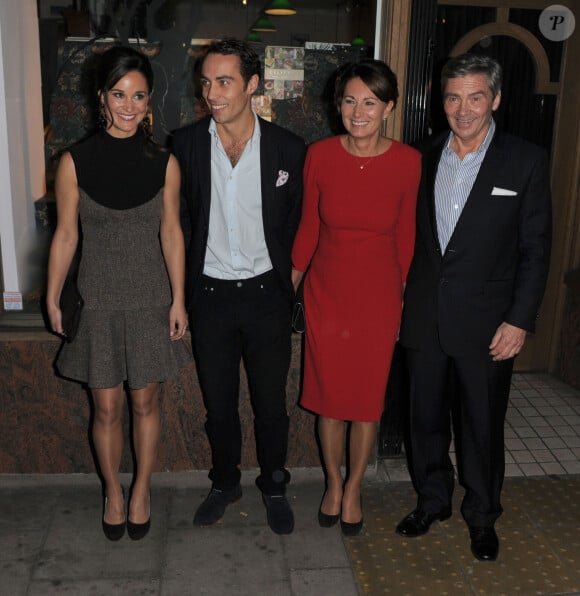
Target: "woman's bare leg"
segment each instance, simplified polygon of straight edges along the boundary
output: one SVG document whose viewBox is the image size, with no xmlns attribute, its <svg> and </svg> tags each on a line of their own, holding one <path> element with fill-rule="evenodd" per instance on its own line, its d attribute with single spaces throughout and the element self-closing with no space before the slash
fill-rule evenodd
<svg viewBox="0 0 580 596">
<path fill-rule="evenodd" d="M 327 489 L 322 503 L 320 508 L 322 512 L 327 515 L 336 515 L 340 513 L 341 509 L 341 503 L 343 492 L 343 479 L 341 469 L 344 453 L 345 421 L 319 416 L 318 423 L 318 429 L 325 469 L 326 473 Z"/>
<path fill-rule="evenodd" d="M 344 494 L 342 500 L 342 510 L 341 519 L 346 522 L 351 523 L 358 523 L 362 518 L 361 495 L 361 485 L 375 441 L 376 433 L 376 422 L 363 422 L 353 421 L 350 431 L 349 452 L 349 472 L 347 481 L 344 487 Z"/>
<path fill-rule="evenodd" d="M 124 396 L 123 387 L 120 385 L 114 388 L 96 389 L 91 389 L 95 411 L 92 432 L 93 441 L 100 470 L 105 484 L 104 488 L 107 504 L 103 520 L 109 524 L 121 524 L 125 519 L 124 504 L 122 490 L 118 475 L 123 446 L 123 439 L 122 420 Z"/>
<path fill-rule="evenodd" d="M 150 488 L 151 478 L 156 461 L 158 444 L 160 432 L 159 395 L 159 383 L 150 383 L 143 389 L 131 390 L 131 405 L 133 417 L 133 439 L 137 466 L 135 480 L 133 485 L 128 518 L 135 524 L 146 523 L 150 516 Z"/>
</svg>

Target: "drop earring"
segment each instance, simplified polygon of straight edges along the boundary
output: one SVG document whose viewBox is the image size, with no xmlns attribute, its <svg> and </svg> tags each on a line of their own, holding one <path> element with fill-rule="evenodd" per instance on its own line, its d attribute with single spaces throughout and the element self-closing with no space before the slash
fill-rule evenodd
<svg viewBox="0 0 580 596">
<path fill-rule="evenodd" d="M 98 124 L 99 128 L 102 128 L 106 130 L 108 127 L 108 120 L 106 115 L 105 108 L 103 103 L 100 103 L 98 120 Z"/>
<path fill-rule="evenodd" d="M 141 122 L 141 126 L 144 133 L 147 139 L 152 139 L 152 131 L 151 118 L 152 114 L 149 108 L 147 112 L 143 118 Z"/>
</svg>

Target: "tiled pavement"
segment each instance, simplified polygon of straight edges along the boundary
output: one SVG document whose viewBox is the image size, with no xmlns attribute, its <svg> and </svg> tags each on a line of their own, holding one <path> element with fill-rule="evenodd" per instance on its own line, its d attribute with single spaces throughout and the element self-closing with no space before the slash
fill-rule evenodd
<svg viewBox="0 0 580 596">
<path fill-rule="evenodd" d="M 513 378 L 505 425 L 506 477 L 539 476 L 543 475 L 580 474 L 580 392 L 547 374 L 525 373 L 517 373 Z M 382 460 L 379 466 L 379 472 L 384 479 L 401 481 L 410 479 L 404 458 Z M 452 444 L 451 451 L 451 459 L 455 464 L 455 452 Z"/>
</svg>

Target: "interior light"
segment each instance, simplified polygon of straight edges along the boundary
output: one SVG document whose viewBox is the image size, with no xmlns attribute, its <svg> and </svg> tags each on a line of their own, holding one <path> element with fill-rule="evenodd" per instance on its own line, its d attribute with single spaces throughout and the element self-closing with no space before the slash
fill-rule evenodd
<svg viewBox="0 0 580 596">
<path fill-rule="evenodd" d="M 283 16 L 288 15 L 294 15 L 297 11 L 291 7 L 289 0 L 273 0 L 268 8 L 265 9 L 264 13 L 271 15 Z"/>
<path fill-rule="evenodd" d="M 260 17 L 256 22 L 251 28 L 252 31 L 263 32 L 276 32 L 277 30 L 276 28 L 267 17 Z"/>
<path fill-rule="evenodd" d="M 250 31 L 246 37 L 246 41 L 250 43 L 260 43 L 263 41 L 262 40 L 259 35 L 256 31 Z"/>
</svg>

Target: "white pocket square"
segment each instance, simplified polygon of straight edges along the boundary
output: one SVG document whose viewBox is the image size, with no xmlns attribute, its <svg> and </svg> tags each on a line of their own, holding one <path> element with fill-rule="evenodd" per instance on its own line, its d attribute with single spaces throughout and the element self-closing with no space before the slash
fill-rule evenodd
<svg viewBox="0 0 580 596">
<path fill-rule="evenodd" d="M 283 185 L 287 182 L 289 177 L 289 173 L 283 170 L 279 170 L 278 174 L 278 178 L 276 182 L 276 187 L 279 187 Z"/>
<path fill-rule="evenodd" d="M 498 187 L 493 187 L 492 192 L 492 196 L 516 196 L 518 192 Z"/>
</svg>

